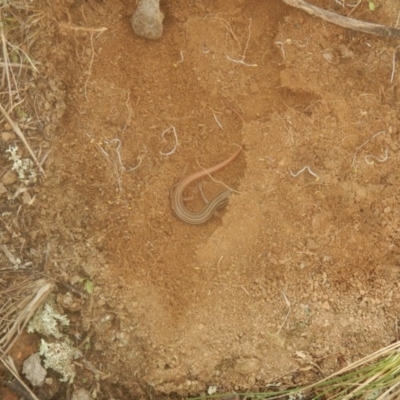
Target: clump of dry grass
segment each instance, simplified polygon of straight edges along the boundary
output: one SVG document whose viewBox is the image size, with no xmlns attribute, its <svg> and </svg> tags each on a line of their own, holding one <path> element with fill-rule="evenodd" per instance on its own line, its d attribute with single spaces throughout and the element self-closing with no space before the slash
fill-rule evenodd
<svg viewBox="0 0 400 400">
<path fill-rule="evenodd" d="M 35 41 L 36 33 L 31 28 L 33 23 L 37 22 L 42 16 L 34 11 L 32 2 L 17 0 L 5 0 L 0 3 L 0 127 L 4 130 L 12 129 L 24 145 L 40 171 L 45 174 L 23 131 L 35 128 L 38 120 L 29 115 L 28 94 L 30 80 L 38 75 L 37 65 L 29 55 L 29 46 Z M 10 268 L 4 268 L 0 270 L 0 359 L 9 370 L 12 366 L 8 359 L 8 353 L 37 309 L 41 306 L 54 287 L 53 283 L 46 279 L 37 279 L 32 274 L 26 275 L 18 263 Z M 8 258 L 12 264 L 12 259 Z"/>
<path fill-rule="evenodd" d="M 297 400 L 305 399 L 320 400 L 348 400 L 352 399 L 369 400 L 395 400 L 400 398 L 400 340 L 367 356 L 357 361 L 321 380 L 308 386 L 283 390 L 269 390 L 264 392 L 252 393 L 235 393 L 233 397 L 242 399 Z M 215 394 L 215 395 L 195 397 L 190 400 L 202 400 L 214 398 L 232 398 L 232 394 Z"/>
<path fill-rule="evenodd" d="M 44 279 L 32 280 L 32 278 L 26 278 L 22 277 L 22 283 L 9 285 L 10 282 L 15 280 L 15 274 L 18 273 L 13 267 L 0 270 L 2 279 L 6 275 L 13 277 L 8 280 L 0 279 L 2 290 L 0 290 L 0 299 L 2 300 L 0 304 L 0 360 L 6 369 L 14 376 L 15 380 L 9 383 L 13 390 L 21 393 L 24 398 L 29 398 L 37 400 L 37 397 L 33 394 L 20 377 L 12 359 L 8 354 L 9 351 L 21 334 L 33 315 L 45 301 L 54 288 L 54 283 Z"/>
<path fill-rule="evenodd" d="M 47 297 L 54 288 L 54 284 L 45 279 L 39 279 L 34 281 L 30 280 L 25 280 L 21 284 L 13 285 L 0 291 L 0 298 L 3 300 L 0 306 L 0 347 L 6 354 L 16 341 L 31 318 L 36 311 L 44 302 Z"/>
<path fill-rule="evenodd" d="M 28 115 L 25 107 L 26 97 L 26 83 L 38 72 L 35 62 L 29 57 L 27 47 L 22 41 L 22 33 L 28 26 L 22 27 L 21 22 L 21 15 L 32 11 L 32 3 L 25 1 L 11 1 L 3 0 L 0 6 L 0 125 L 5 131 L 8 125 L 13 130 L 23 143 L 40 170 L 43 171 L 22 130 L 36 123 Z M 52 290 L 53 284 L 43 279 L 35 280 L 30 274 L 27 278 L 15 273 L 18 266 L 14 266 L 14 271 L 7 269 L 0 270 L 0 348 L 6 354 L 15 342 L 33 314 Z"/>
<path fill-rule="evenodd" d="M 25 93 L 29 85 L 24 85 L 33 74 L 37 74 L 38 70 L 34 61 L 30 58 L 25 49 L 27 46 L 20 43 L 15 43 L 8 36 L 18 37 L 13 32 L 17 30 L 21 30 L 21 26 L 12 9 L 19 10 L 24 6 L 22 2 L 15 1 L 8 3 L 6 1 L 0 9 L 0 44 L 1 48 L 0 57 L 1 78 L 0 83 L 0 112 L 2 116 L 0 122 L 5 126 L 7 122 L 10 127 L 23 143 L 40 171 L 45 175 L 44 171 L 30 145 L 26 139 L 21 126 L 27 129 L 34 127 L 36 123 L 32 117 L 30 117 L 25 108 L 26 98 Z M 31 6 L 25 3 L 25 11 L 29 10 Z"/>
</svg>

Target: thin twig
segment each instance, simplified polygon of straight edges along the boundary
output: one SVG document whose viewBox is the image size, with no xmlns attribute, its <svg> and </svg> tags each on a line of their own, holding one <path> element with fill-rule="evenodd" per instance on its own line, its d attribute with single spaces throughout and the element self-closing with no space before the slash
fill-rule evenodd
<svg viewBox="0 0 400 400">
<path fill-rule="evenodd" d="M 133 111 L 131 104 L 129 103 L 130 99 L 130 90 L 128 90 L 128 94 L 127 99 L 125 103 L 125 105 L 128 111 L 128 116 L 124 126 L 121 130 L 122 132 L 125 131 L 128 126 L 130 126 L 131 122 L 132 115 Z"/>
<path fill-rule="evenodd" d="M 394 78 L 395 74 L 396 62 L 396 57 L 397 49 L 400 48 L 400 45 L 398 45 L 394 50 L 393 54 L 392 63 L 392 70 L 390 83 L 393 83 Z"/>
<path fill-rule="evenodd" d="M 93 34 L 92 32 L 90 36 L 91 48 L 91 57 L 88 72 L 88 76 L 85 82 L 84 87 L 84 91 L 86 100 L 88 101 L 87 94 L 87 87 L 89 80 L 91 76 L 91 72 L 94 59 L 94 49 L 93 38 Z"/>
<path fill-rule="evenodd" d="M 240 287 L 247 295 L 248 296 L 250 297 L 250 294 L 247 290 L 243 285 L 240 285 Z"/>
<path fill-rule="evenodd" d="M 233 38 L 237 43 L 239 47 L 239 49 L 241 48 L 240 44 L 229 22 L 226 20 L 220 17 L 215 14 L 209 14 L 205 16 L 204 19 L 214 19 L 221 22 L 231 35 Z"/>
<path fill-rule="evenodd" d="M 100 144 L 97 144 L 97 146 L 106 158 L 111 164 L 114 167 L 115 173 L 117 177 L 118 187 L 119 192 L 121 193 L 122 192 L 121 177 L 121 176 L 117 163 L 112 160 L 111 159 L 110 155 L 102 148 Z"/>
<path fill-rule="evenodd" d="M 109 154 L 102 148 L 100 144 L 97 144 L 98 147 L 103 154 L 104 156 L 109 157 Z"/>
<path fill-rule="evenodd" d="M 8 259 L 14 266 L 17 270 L 18 268 L 18 267 L 21 263 L 21 259 L 17 258 L 16 259 L 12 253 L 11 253 L 6 244 L 2 244 L 1 246 L 0 244 L 0 249 L 3 251 L 5 255 Z"/>
<path fill-rule="evenodd" d="M 8 85 L 7 85 L 9 93 L 9 99 L 12 107 L 13 97 L 11 93 L 11 87 L 12 87 L 10 78 L 10 74 L 8 66 L 10 64 L 9 59 L 9 57 L 7 49 L 7 42 L 4 33 L 4 23 L 2 22 L 0 23 L 1 31 L 0 31 L 2 43 L 3 55 L 5 65 L 6 65 L 4 69 L 7 80 Z M 0 13 L 0 18 L 3 15 L 1 14 Z M 0 20 L 3 21 L 2 17 Z M 2 82 L 3 86 L 4 82 Z"/>
<path fill-rule="evenodd" d="M 86 343 L 88 343 L 92 337 L 95 333 L 96 332 L 94 328 L 92 326 L 91 328 L 84 339 L 82 341 L 77 348 L 79 349 L 77 350 L 82 350 Z"/>
<path fill-rule="evenodd" d="M 285 318 L 277 333 L 277 336 L 279 336 L 280 332 L 285 324 L 291 311 L 291 305 L 287 297 L 283 291 L 281 292 L 285 300 L 286 304 L 288 308 L 288 310 L 286 314 Z"/>
<path fill-rule="evenodd" d="M 175 127 L 173 125 L 162 132 L 161 136 L 164 142 L 166 142 L 165 138 L 164 137 L 167 132 L 171 130 L 172 130 L 174 136 L 174 140 L 175 142 L 173 147 L 172 150 L 166 153 L 165 153 L 161 151 L 160 152 L 161 155 L 166 156 L 172 155 L 176 150 L 179 143 Z"/>
<path fill-rule="evenodd" d="M 339 15 L 330 11 L 328 11 L 310 4 L 303 0 L 281 0 L 288 5 L 304 11 L 311 15 L 318 17 L 326 21 L 340 26 L 346 28 L 361 32 L 387 37 L 400 37 L 400 29 L 378 24 L 361 21 L 351 18 Z"/>
<path fill-rule="evenodd" d="M 29 294 L 25 296 L 16 304 L 10 309 L 6 315 L 2 315 L 2 320 L 7 321 L 7 327 L 6 325 L 7 334 L 3 336 L 0 336 L 0 347 L 6 352 L 8 352 L 17 340 L 25 327 L 28 323 L 37 309 L 41 306 L 52 291 L 54 287 L 54 284 L 44 279 L 40 279 L 34 282 L 30 282 L 25 289 Z"/>
<path fill-rule="evenodd" d="M 48 150 L 47 152 L 42 158 L 40 162 L 41 167 L 45 162 L 52 150 L 52 149 Z"/>
<path fill-rule="evenodd" d="M 89 295 L 82 290 L 72 285 L 67 282 L 61 281 L 57 282 L 68 290 L 80 297 L 87 299 L 89 298 Z"/>
<path fill-rule="evenodd" d="M 373 161 L 369 161 L 369 159 L 375 160 L 376 161 L 380 163 L 382 163 L 388 160 L 388 154 L 389 156 L 388 149 L 386 149 L 384 153 L 384 156 L 380 159 L 374 156 L 370 155 L 365 156 L 365 162 L 370 165 L 374 163 Z"/>
<path fill-rule="evenodd" d="M 242 60 L 244 60 L 248 47 L 251 35 L 252 18 L 249 18 L 248 35 L 245 46 L 242 57 Z"/>
<path fill-rule="evenodd" d="M 210 106 L 210 108 L 213 113 L 214 118 L 216 122 L 220 128 L 221 129 L 223 129 L 223 127 L 219 120 L 218 119 L 215 112 L 214 111 Z"/>
<path fill-rule="evenodd" d="M 60 23 L 59 26 L 61 28 L 65 28 L 77 31 L 81 31 L 93 33 L 102 33 L 108 30 L 109 29 L 105 27 L 97 28 L 89 28 L 71 25 L 64 23 Z"/>
<path fill-rule="evenodd" d="M 44 177 L 46 177 L 46 175 L 42 167 L 36 157 L 25 137 L 17 124 L 10 116 L 0 103 L 0 110 L 1 112 L 7 120 L 9 124 L 10 124 L 14 131 L 21 140 L 27 149 L 33 159 Z"/>
<path fill-rule="evenodd" d="M 349 12 L 347 16 L 350 17 L 350 16 L 357 8 L 360 4 L 361 4 L 362 0 L 360 0 L 354 5 L 348 7 L 353 7 L 351 11 Z"/>
<path fill-rule="evenodd" d="M 357 147 L 353 157 L 352 164 L 352 166 L 355 170 L 356 166 L 355 163 L 357 154 L 360 149 L 362 148 L 369 142 L 376 137 L 384 133 L 386 133 L 386 131 L 380 131 L 372 136 L 359 146 Z"/>
<path fill-rule="evenodd" d="M 240 60 L 232 59 L 230 56 L 226 55 L 226 58 L 230 61 L 237 63 L 242 64 L 249 67 L 256 67 L 259 65 L 255 64 L 251 64 L 247 63 L 242 60 Z"/>
<path fill-rule="evenodd" d="M 184 61 L 184 57 L 183 55 L 184 51 L 180 51 L 180 57 L 181 57 L 179 61 L 174 64 L 174 65 L 176 68 L 178 64 L 183 62 Z"/>
<path fill-rule="evenodd" d="M 139 162 L 136 166 L 128 168 L 126 167 L 122 161 L 121 151 L 122 147 L 122 143 L 120 139 L 115 138 L 113 139 L 108 141 L 108 140 L 103 141 L 107 144 L 110 144 L 117 143 L 117 148 L 116 150 L 117 156 L 121 169 L 125 171 L 130 172 L 136 169 L 140 166 L 142 162 L 142 158 L 141 157 L 137 157 L 139 158 Z M 108 155 L 105 151 L 104 153 L 108 156 Z"/>
<path fill-rule="evenodd" d="M 302 173 L 306 170 L 312 175 L 315 177 L 316 177 L 317 182 L 319 180 L 319 176 L 311 170 L 309 166 L 306 166 L 304 167 L 296 173 L 293 173 L 291 169 L 290 172 L 293 177 L 296 177 Z"/>
<path fill-rule="evenodd" d="M 124 171 L 130 172 L 138 168 L 141 164 L 143 160 L 142 157 L 138 157 L 139 161 L 136 166 L 130 168 L 126 168 L 122 161 L 121 151 L 122 147 L 121 139 L 116 138 L 111 140 L 104 140 L 104 143 L 110 146 L 112 143 L 117 143 L 116 153 L 118 159 L 118 163 L 110 158 L 110 154 L 98 143 L 97 146 L 103 154 L 112 165 L 114 168 L 117 179 L 119 192 L 122 192 L 121 176 Z M 87 134 L 88 137 L 91 137 L 91 134 Z"/>
<path fill-rule="evenodd" d="M 35 65 L 33 61 L 23 49 L 17 46 L 16 46 L 9 42 L 7 42 L 10 47 L 14 50 L 22 53 L 32 68 L 35 72 L 39 72 Z M 21 55 L 20 57 L 22 58 Z"/>
<path fill-rule="evenodd" d="M 243 124 L 245 124 L 244 118 L 244 114 L 243 109 L 240 108 L 240 105 L 239 107 L 242 112 L 243 115 L 242 115 L 229 104 L 230 103 L 225 102 L 225 103 L 231 110 L 232 111 L 240 118 Z"/>
<path fill-rule="evenodd" d="M 248 31 L 249 31 L 244 50 L 242 55 L 239 60 L 235 59 L 232 59 L 230 56 L 226 55 L 226 58 L 231 61 L 237 63 L 242 64 L 246 66 L 252 67 L 256 67 L 259 65 L 255 64 L 251 64 L 247 63 L 244 61 L 248 47 L 251 35 L 251 30 L 252 20 L 253 19 L 249 18 L 249 24 Z"/>
</svg>

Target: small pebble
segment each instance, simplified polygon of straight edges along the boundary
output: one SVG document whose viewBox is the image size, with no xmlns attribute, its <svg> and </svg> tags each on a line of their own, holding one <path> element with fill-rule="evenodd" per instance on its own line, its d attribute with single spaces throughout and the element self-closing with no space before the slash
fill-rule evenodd
<svg viewBox="0 0 400 400">
<path fill-rule="evenodd" d="M 331 306 L 330 308 L 330 305 L 328 301 L 326 301 L 322 304 L 322 308 L 324 308 L 326 310 L 330 310 Z"/>
<path fill-rule="evenodd" d="M 30 194 L 27 191 L 22 194 L 22 200 L 23 204 L 31 204 L 32 198 Z"/>
<path fill-rule="evenodd" d="M 30 356 L 24 361 L 23 366 L 23 373 L 28 381 L 34 386 L 41 386 L 44 382 L 47 373 L 46 369 L 42 367 L 39 353 L 35 353 Z"/>
<path fill-rule="evenodd" d="M 3 175 L 2 179 L 2 183 L 6 186 L 7 186 L 11 185 L 17 181 L 18 177 L 16 173 L 14 171 L 10 170 Z"/>
<path fill-rule="evenodd" d="M 144 37 L 150 39 L 159 39 L 162 35 L 163 31 L 163 27 L 162 22 L 164 17 L 159 8 L 159 0 L 139 0 L 138 6 L 131 19 L 132 27 L 135 33 L 139 36 Z"/>
<path fill-rule="evenodd" d="M 2 140 L 4 140 L 6 142 L 12 141 L 16 139 L 16 136 L 14 132 L 2 132 L 1 137 L 2 135 Z"/>
</svg>

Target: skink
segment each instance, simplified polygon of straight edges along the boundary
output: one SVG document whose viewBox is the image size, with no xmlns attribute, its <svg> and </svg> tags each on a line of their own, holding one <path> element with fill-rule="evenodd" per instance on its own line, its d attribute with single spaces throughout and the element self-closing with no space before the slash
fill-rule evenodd
<svg viewBox="0 0 400 400">
<path fill-rule="evenodd" d="M 225 167 L 237 157 L 241 153 L 241 148 L 236 153 L 224 161 L 212 167 L 197 172 L 185 178 L 170 189 L 170 196 L 171 206 L 176 216 L 176 217 L 189 224 L 196 225 L 207 222 L 214 214 L 216 210 L 225 206 L 228 202 L 228 198 L 232 192 L 232 190 L 226 190 L 220 193 L 199 212 L 193 212 L 187 209 L 184 204 L 183 197 L 184 191 L 188 185 L 195 181 L 215 172 Z"/>
</svg>

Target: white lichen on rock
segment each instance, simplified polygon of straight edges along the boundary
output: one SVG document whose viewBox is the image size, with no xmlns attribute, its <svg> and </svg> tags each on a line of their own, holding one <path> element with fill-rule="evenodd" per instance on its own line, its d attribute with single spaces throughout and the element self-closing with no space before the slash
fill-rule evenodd
<svg viewBox="0 0 400 400">
<path fill-rule="evenodd" d="M 56 312 L 53 307 L 51 303 L 46 303 L 34 316 L 30 321 L 27 329 L 28 333 L 38 332 L 39 333 L 48 336 L 52 336 L 58 339 L 62 338 L 63 336 L 59 329 L 59 325 L 64 326 L 69 326 L 69 321 L 67 317 Z"/>
<path fill-rule="evenodd" d="M 31 184 L 36 182 L 37 178 L 37 173 L 35 172 L 32 160 L 28 158 L 21 159 L 21 157 L 18 153 L 19 147 L 15 144 L 11 144 L 9 148 L 5 151 L 11 154 L 10 155 L 9 160 L 13 161 L 12 170 L 16 171 L 20 180 L 26 184 Z"/>
<path fill-rule="evenodd" d="M 54 343 L 49 343 L 42 339 L 41 341 L 39 354 L 44 357 L 44 365 L 46 369 L 50 368 L 62 375 L 61 382 L 68 382 L 72 383 L 76 375 L 75 366 L 73 362 L 74 359 L 82 356 L 81 352 L 77 349 L 73 347 L 71 340 L 60 331 L 62 326 L 69 326 L 69 320 L 66 315 L 62 315 L 55 310 L 54 300 L 51 296 L 48 301 L 35 315 L 31 320 L 28 325 L 27 331 L 30 333 L 35 332 L 58 339 Z"/>
<path fill-rule="evenodd" d="M 52 343 L 48 343 L 43 339 L 41 339 L 40 350 L 40 355 L 44 357 L 44 365 L 46 368 L 50 368 L 62 375 L 61 381 L 72 383 L 76 375 L 75 365 L 73 364 L 73 360 L 81 356 L 80 351 L 73 347 L 71 342 L 66 336 L 63 341 Z"/>
</svg>

